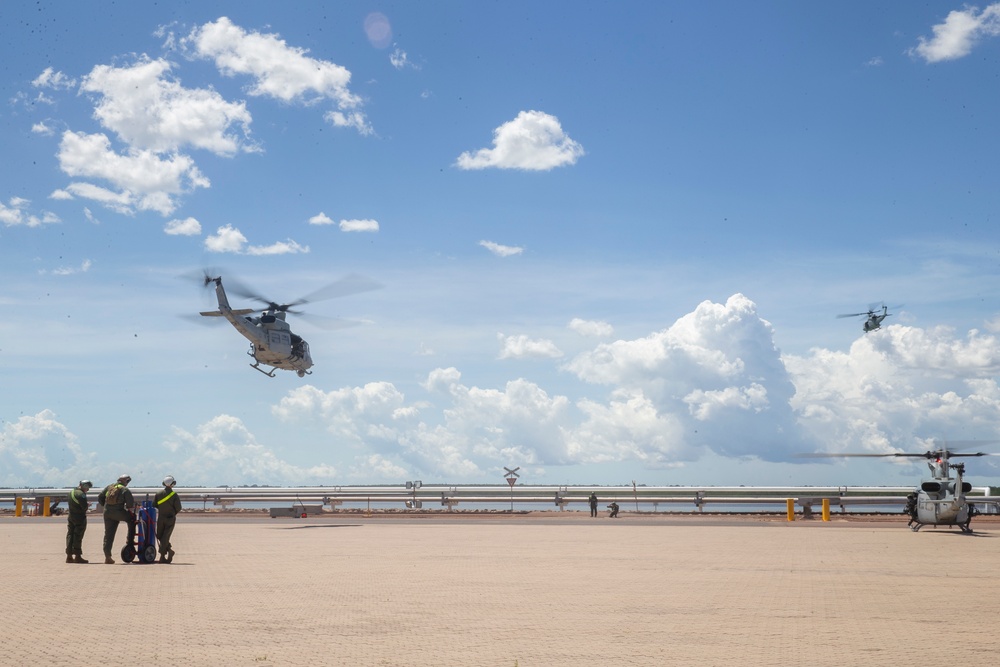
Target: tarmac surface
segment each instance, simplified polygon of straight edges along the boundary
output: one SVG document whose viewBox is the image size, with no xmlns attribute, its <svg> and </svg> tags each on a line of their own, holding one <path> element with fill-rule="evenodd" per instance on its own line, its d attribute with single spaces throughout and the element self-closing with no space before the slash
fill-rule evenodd
<svg viewBox="0 0 1000 667">
<path fill-rule="evenodd" d="M 374 516 L 331 514 L 300 519 L 269 519 L 259 515 L 181 513 L 172 539 L 177 553 L 171 565 L 121 563 L 124 527 L 119 529 L 114 565 L 103 565 L 101 516 L 91 515 L 83 545 L 89 565 L 65 564 L 65 517 L 0 517 L 0 598 L 7 625 L 0 634 L 0 666 L 102 664 L 283 667 L 323 665 L 535 667 L 629 665 L 850 667 L 856 665 L 992 664 L 1000 643 L 994 627 L 1000 579 L 994 572 L 1000 548 L 1000 521 L 978 517 L 973 536 L 927 526 L 916 534 L 906 528 L 904 516 L 880 520 L 786 521 L 784 517 L 623 515 L 620 519 L 590 518 L 586 512 Z"/>
</svg>

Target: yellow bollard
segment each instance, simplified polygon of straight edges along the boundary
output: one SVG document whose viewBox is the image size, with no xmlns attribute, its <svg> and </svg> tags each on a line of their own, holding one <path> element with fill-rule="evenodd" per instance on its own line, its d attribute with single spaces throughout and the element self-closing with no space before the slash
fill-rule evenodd
<svg viewBox="0 0 1000 667">
<path fill-rule="evenodd" d="M 795 521 L 795 515 L 794 504 L 795 502 L 793 498 L 786 499 L 787 511 L 787 521 Z"/>
<path fill-rule="evenodd" d="M 822 501 L 822 520 L 828 522 L 830 521 L 830 502 L 829 498 L 824 498 Z"/>
<path fill-rule="evenodd" d="M 23 512 L 23 499 L 20 497 L 15 497 L 15 517 L 21 517 Z"/>
<path fill-rule="evenodd" d="M 43 503 L 42 514 L 45 518 L 51 516 L 50 507 L 50 497 L 46 496 L 43 499 Z"/>
</svg>

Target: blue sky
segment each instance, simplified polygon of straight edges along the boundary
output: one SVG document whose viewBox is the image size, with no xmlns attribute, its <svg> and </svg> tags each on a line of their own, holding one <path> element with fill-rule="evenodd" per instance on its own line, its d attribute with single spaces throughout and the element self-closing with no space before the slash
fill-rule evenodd
<svg viewBox="0 0 1000 667">
<path fill-rule="evenodd" d="M 795 453 L 923 451 L 938 441 L 995 441 L 1000 427 L 997 138 L 1000 5 L 889 3 L 387 3 L 39 3 L 0 4 L 9 37 L 0 47 L 0 258 L 3 270 L 0 370 L 7 390 L 0 406 L 0 486 L 64 484 L 128 472 L 141 484 L 173 473 L 182 484 L 502 483 L 503 466 L 521 465 L 524 484 L 905 484 L 920 478 L 922 467 L 869 461 L 802 463 Z M 248 368 L 247 342 L 222 320 L 206 327 L 187 317 L 214 306 L 191 277 L 206 267 L 247 284 L 271 300 L 290 301 L 353 272 L 379 282 L 382 289 L 309 306 L 311 314 L 355 320 L 359 326 L 332 331 L 289 319 L 313 349 L 314 375 L 265 377 Z M 860 319 L 835 319 L 882 302 L 894 307 L 882 330 L 863 336 Z M 981 458 L 970 466 L 973 482 L 1000 484 L 1000 468 Z"/>
</svg>

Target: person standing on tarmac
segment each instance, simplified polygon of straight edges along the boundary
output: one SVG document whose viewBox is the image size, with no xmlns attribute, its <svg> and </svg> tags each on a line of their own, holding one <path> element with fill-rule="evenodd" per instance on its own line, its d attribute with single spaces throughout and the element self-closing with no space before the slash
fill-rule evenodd
<svg viewBox="0 0 1000 667">
<path fill-rule="evenodd" d="M 103 547 L 105 558 L 105 564 L 115 564 L 111 554 L 114 540 L 120 522 L 126 521 L 128 529 L 127 544 L 132 544 L 135 538 L 136 520 L 134 512 L 135 503 L 132 493 L 127 487 L 131 480 L 129 475 L 125 474 L 120 476 L 116 482 L 109 485 L 102 490 L 98 497 L 98 503 L 104 507 L 103 512 L 105 528 Z"/>
<path fill-rule="evenodd" d="M 592 492 L 589 498 L 591 517 L 598 517 L 598 499 L 595 492 Z"/>
<path fill-rule="evenodd" d="M 182 507 L 180 499 L 173 487 L 177 484 L 174 476 L 168 475 L 163 480 L 164 489 L 157 493 L 155 497 L 157 508 L 157 517 L 156 536 L 160 554 L 159 563 L 171 563 L 175 553 L 171 547 L 170 540 L 175 524 L 177 514 L 181 511 Z"/>
<path fill-rule="evenodd" d="M 88 504 L 87 493 L 93 486 L 89 480 L 82 480 L 77 487 L 70 491 L 68 502 L 68 527 L 66 541 L 66 563 L 89 563 L 82 556 L 82 542 L 86 529 Z"/>
</svg>

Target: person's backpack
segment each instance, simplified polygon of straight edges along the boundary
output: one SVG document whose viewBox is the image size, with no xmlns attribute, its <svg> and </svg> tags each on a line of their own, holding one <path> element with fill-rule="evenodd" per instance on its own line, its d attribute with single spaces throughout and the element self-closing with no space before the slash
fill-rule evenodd
<svg viewBox="0 0 1000 667">
<path fill-rule="evenodd" d="M 115 505 L 122 504 L 123 502 L 122 494 L 125 487 L 119 484 L 113 484 L 108 490 L 106 494 L 106 505 Z"/>
</svg>

